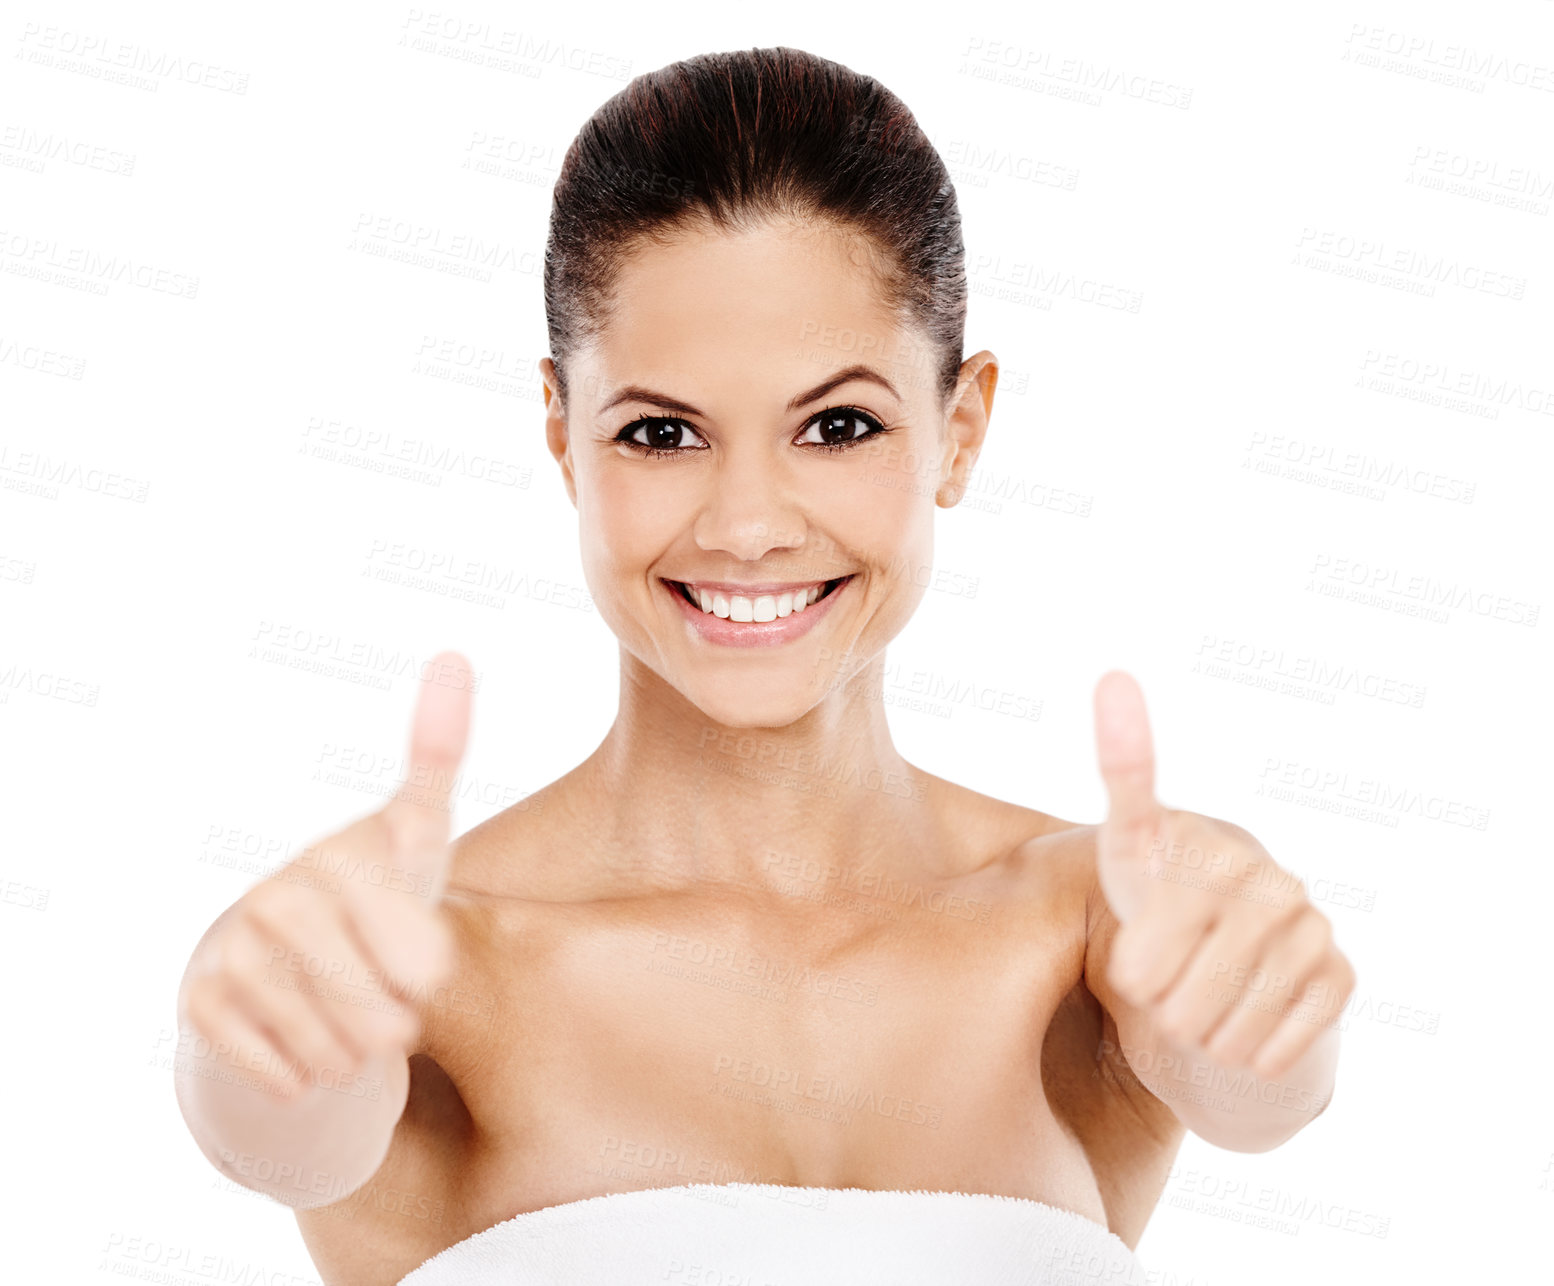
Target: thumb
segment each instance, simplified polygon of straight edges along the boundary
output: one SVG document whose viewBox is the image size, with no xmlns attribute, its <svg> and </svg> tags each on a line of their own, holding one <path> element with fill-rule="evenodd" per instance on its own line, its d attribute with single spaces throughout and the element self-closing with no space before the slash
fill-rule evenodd
<svg viewBox="0 0 1554 1286">
<path fill-rule="evenodd" d="M 1098 766 L 1108 794 L 1108 814 L 1098 830 L 1098 872 L 1107 901 L 1122 921 L 1132 917 L 1148 898 L 1151 852 L 1165 814 L 1154 793 L 1155 767 L 1152 738 L 1141 687 L 1129 674 L 1115 669 L 1102 676 L 1093 695 Z"/>
<path fill-rule="evenodd" d="M 395 856 L 416 889 L 429 889 L 433 904 L 441 899 L 446 873 L 448 847 L 452 829 L 451 789 L 466 749 L 471 715 L 473 672 L 469 661 L 458 652 L 441 652 L 426 667 L 412 722 L 408 772 L 398 791 L 383 810 L 394 844 Z"/>
</svg>

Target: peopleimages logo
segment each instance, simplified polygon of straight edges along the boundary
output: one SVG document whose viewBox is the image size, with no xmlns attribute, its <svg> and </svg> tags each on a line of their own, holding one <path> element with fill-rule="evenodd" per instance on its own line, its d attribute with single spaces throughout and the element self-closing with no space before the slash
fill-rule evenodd
<svg viewBox="0 0 1554 1286">
<path fill-rule="evenodd" d="M 961 73 L 977 78 L 1068 98 L 1093 106 L 1101 105 L 1100 93 L 1118 93 L 1131 99 L 1184 110 L 1192 106 L 1192 88 L 1107 65 L 1006 41 L 971 37 L 962 52 Z"/>
<path fill-rule="evenodd" d="M 162 82 L 177 81 L 190 85 L 246 96 L 249 74 L 224 68 L 204 60 L 177 57 L 116 38 L 28 22 L 24 25 L 16 57 L 34 63 L 110 81 L 119 81 L 141 89 L 157 90 Z"/>
<path fill-rule="evenodd" d="M 1319 262 L 1346 263 L 1375 274 L 1390 273 L 1424 282 L 1456 286 L 1471 291 L 1522 300 L 1528 279 L 1408 247 L 1389 247 L 1384 241 L 1308 227 L 1304 227 L 1297 242 L 1297 254 L 1304 253 Z"/>
<path fill-rule="evenodd" d="M 106 293 L 109 284 L 126 284 L 179 298 L 195 299 L 199 286 L 200 277 L 172 271 L 128 255 L 107 255 L 90 247 L 66 246 L 51 238 L 37 237 L 15 230 L 0 228 L 0 269 L 17 275 L 62 276 L 66 285 L 72 275 L 83 279 L 82 284 L 96 293 Z"/>
<path fill-rule="evenodd" d="M 1458 73 L 1462 76 L 1494 80 L 1541 92 L 1554 93 L 1554 69 L 1548 64 L 1530 62 L 1452 42 L 1355 22 L 1347 39 L 1344 59 L 1367 65 L 1359 54 L 1388 55 L 1403 63 L 1417 63 L 1444 73 Z"/>
</svg>

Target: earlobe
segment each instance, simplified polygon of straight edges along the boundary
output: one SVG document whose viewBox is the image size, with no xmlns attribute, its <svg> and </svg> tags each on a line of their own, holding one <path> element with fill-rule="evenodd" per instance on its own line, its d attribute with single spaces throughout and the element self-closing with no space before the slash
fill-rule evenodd
<svg viewBox="0 0 1554 1286">
<path fill-rule="evenodd" d="M 557 457 L 561 470 L 564 485 L 569 498 L 575 510 L 578 506 L 576 486 L 570 457 L 563 444 L 562 453 Z"/>
<path fill-rule="evenodd" d="M 567 428 L 565 403 L 561 390 L 561 382 L 552 357 L 547 356 L 540 359 L 537 364 L 541 379 L 546 419 L 546 440 L 548 449 L 561 468 L 565 488 L 574 509 L 578 508 L 577 492 L 570 454 L 570 435 Z"/>
</svg>

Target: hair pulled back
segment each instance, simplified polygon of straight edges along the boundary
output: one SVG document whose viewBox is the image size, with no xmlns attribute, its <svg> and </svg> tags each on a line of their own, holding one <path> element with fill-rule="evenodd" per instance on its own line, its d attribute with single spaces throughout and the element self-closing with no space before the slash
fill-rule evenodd
<svg viewBox="0 0 1554 1286">
<path fill-rule="evenodd" d="M 608 320 L 613 290 L 623 264 L 637 248 L 701 222 L 717 230 L 746 230 L 774 217 L 827 218 L 859 236 L 888 308 L 922 330 L 934 355 L 941 404 L 953 392 L 962 358 L 967 297 L 964 248 L 954 187 L 944 163 L 905 105 L 877 80 L 832 61 L 787 46 L 699 55 L 636 77 L 587 120 L 566 153 L 554 190 L 544 268 L 544 295 L 550 351 L 564 400 L 568 361 Z"/>
</svg>

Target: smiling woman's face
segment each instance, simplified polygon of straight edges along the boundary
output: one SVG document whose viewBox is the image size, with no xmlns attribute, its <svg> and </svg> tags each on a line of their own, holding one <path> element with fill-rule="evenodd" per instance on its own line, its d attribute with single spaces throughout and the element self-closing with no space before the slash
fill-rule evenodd
<svg viewBox="0 0 1554 1286">
<path fill-rule="evenodd" d="M 916 329 L 903 329 L 882 298 L 862 242 L 829 224 L 780 222 L 748 232 L 685 232 L 671 245 L 650 244 L 626 261 L 601 338 L 570 360 L 566 406 L 551 395 L 552 367 L 546 359 L 548 438 L 580 517 L 582 558 L 589 590 L 602 615 L 628 652 L 713 719 L 734 726 L 783 726 L 807 712 L 838 682 L 865 667 L 905 625 L 930 582 L 936 497 L 974 458 L 987 408 L 954 419 L 981 422 L 952 433 L 937 390 L 936 358 Z"/>
</svg>

